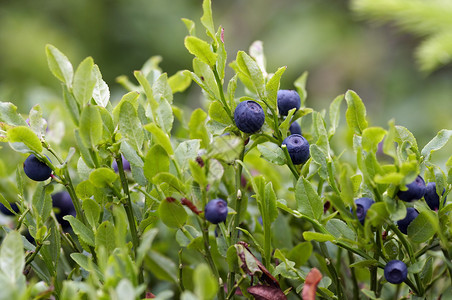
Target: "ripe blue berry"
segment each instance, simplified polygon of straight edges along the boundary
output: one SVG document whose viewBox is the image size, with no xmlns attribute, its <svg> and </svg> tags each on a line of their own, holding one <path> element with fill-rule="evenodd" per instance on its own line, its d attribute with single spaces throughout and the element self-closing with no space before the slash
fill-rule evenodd
<svg viewBox="0 0 452 300">
<path fill-rule="evenodd" d="M 217 224 L 225 221 L 227 217 L 228 211 L 228 209 L 226 201 L 222 199 L 213 199 L 207 203 L 204 209 L 204 215 L 207 221 L 208 221 L 213 224 Z"/>
<path fill-rule="evenodd" d="M 439 209 L 439 200 L 440 198 L 436 190 L 436 183 L 434 182 L 429 182 L 426 187 L 426 191 L 424 195 L 424 198 L 426 202 L 431 209 L 435 211 Z M 445 189 L 444 188 L 443 191 L 443 195 L 445 191 Z M 444 204 L 446 200 L 447 199 L 444 199 Z"/>
<path fill-rule="evenodd" d="M 1 203 L 0 204 L 0 209 L 1 213 L 8 216 L 12 216 L 14 215 L 13 212 L 12 212 Z M 10 203 L 10 205 L 13 211 L 17 213 L 19 212 L 19 209 L 16 203 Z"/>
<path fill-rule="evenodd" d="M 35 155 L 32 154 L 24 161 L 23 166 L 25 174 L 31 179 L 35 181 L 44 181 L 48 179 L 51 175 L 52 171 L 50 167 L 48 166 L 43 162 L 38 159 Z"/>
<path fill-rule="evenodd" d="M 294 90 L 279 90 L 277 93 L 277 104 L 279 112 L 281 115 L 286 116 L 291 109 L 295 108 L 298 110 L 301 106 L 301 100 L 299 94 Z"/>
<path fill-rule="evenodd" d="M 76 216 L 76 212 L 71 198 L 68 192 L 64 191 L 60 192 L 58 192 L 51 195 L 52 200 L 52 204 L 55 210 L 55 214 L 57 221 L 61 224 L 63 228 L 67 228 L 71 225 L 69 222 L 63 219 L 64 216 L 69 215 Z"/>
<path fill-rule="evenodd" d="M 284 139 L 282 145 L 286 145 L 289 154 L 292 161 L 294 165 L 298 165 L 304 163 L 309 159 L 310 155 L 309 144 L 307 140 L 303 136 L 299 134 L 293 134 Z"/>
<path fill-rule="evenodd" d="M 393 284 L 399 284 L 403 282 L 407 279 L 408 271 L 407 267 L 405 263 L 399 260 L 390 260 L 386 265 L 384 269 L 384 273 L 385 279 L 389 282 Z"/>
<path fill-rule="evenodd" d="M 402 200 L 406 202 L 411 202 L 411 201 L 420 199 L 424 196 L 426 189 L 425 182 L 421 176 L 417 176 L 417 177 L 414 181 L 409 184 L 405 186 L 409 189 L 405 191 L 400 190 L 397 194 L 397 195 L 401 201 Z"/>
<path fill-rule="evenodd" d="M 408 207 L 407 210 L 406 216 L 405 218 L 398 221 L 397 220 L 397 225 L 399 229 L 402 233 L 407 234 L 407 229 L 409 225 L 419 214 L 417 210 L 411 207 Z"/>
<path fill-rule="evenodd" d="M 368 210 L 375 202 L 375 201 L 369 198 L 365 197 L 354 200 L 356 207 L 356 214 L 361 224 L 364 224 L 364 221 Z"/>
<path fill-rule="evenodd" d="M 123 167 L 124 171 L 129 171 L 131 170 L 130 163 L 123 155 L 121 155 Z M 112 167 L 117 174 L 118 171 L 118 166 L 116 160 L 113 160 Z"/>
<path fill-rule="evenodd" d="M 257 132 L 261 128 L 264 123 L 265 119 L 265 115 L 263 110 L 261 106 L 256 102 L 251 100 L 247 100 L 238 104 L 234 112 L 234 120 L 238 129 L 245 133 L 249 133 L 249 134 Z"/>
<path fill-rule="evenodd" d="M 300 135 L 302 134 L 301 127 L 297 121 L 293 121 L 295 122 L 292 122 L 289 128 L 290 133 L 293 134 L 300 134 Z"/>
</svg>

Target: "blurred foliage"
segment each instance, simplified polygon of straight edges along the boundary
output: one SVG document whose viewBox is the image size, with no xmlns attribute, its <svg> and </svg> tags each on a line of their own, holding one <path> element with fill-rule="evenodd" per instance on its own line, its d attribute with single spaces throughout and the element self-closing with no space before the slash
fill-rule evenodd
<svg viewBox="0 0 452 300">
<path fill-rule="evenodd" d="M 247 49 L 253 40 L 263 40 L 267 58 L 268 70 L 274 72 L 280 66 L 289 66 L 282 79 L 282 88 L 294 88 L 291 83 L 305 71 L 309 72 L 307 105 L 319 110 L 326 108 L 332 99 L 350 88 L 360 93 L 369 111 L 369 116 L 376 125 L 386 126 L 389 119 L 395 118 L 396 123 L 408 127 L 418 138 L 422 146 L 442 128 L 452 128 L 452 121 L 448 115 L 452 87 L 450 83 L 451 69 L 446 67 L 427 76 L 417 70 L 413 60 L 413 50 L 419 42 L 418 37 L 400 33 L 392 26 L 375 26 L 358 18 L 347 0 L 320 0 L 316 1 L 298 0 L 213 1 L 213 9 L 216 21 L 224 27 L 229 53 Z M 48 70 L 44 50 L 45 44 L 51 43 L 63 51 L 76 63 L 90 54 L 99 66 L 106 81 L 112 89 L 112 101 L 118 101 L 124 90 L 115 81 L 116 77 L 124 74 L 131 77 L 132 71 L 140 68 L 150 56 L 162 55 L 162 68 L 172 76 L 177 70 L 191 68 L 191 57 L 182 44 L 187 30 L 180 18 L 200 19 L 199 0 L 117 0 L 13 1 L 0 1 L 0 100 L 14 102 L 25 114 L 35 104 L 61 98 L 60 89 Z M 385 19 L 401 24 L 403 16 L 411 15 L 410 8 L 421 1 L 391 0 L 380 1 L 351 1 L 354 8 L 358 3 L 373 2 L 372 7 L 384 14 L 386 1 L 399 6 L 399 14 L 388 15 Z M 200 100 L 199 88 L 193 87 L 174 100 L 196 108 Z M 232 76 L 232 70 L 228 67 L 226 76 Z M 427 17 L 433 9 L 423 12 Z M 440 24 L 450 24 L 449 18 Z M 365 18 L 374 16 L 364 13 Z"/>
</svg>

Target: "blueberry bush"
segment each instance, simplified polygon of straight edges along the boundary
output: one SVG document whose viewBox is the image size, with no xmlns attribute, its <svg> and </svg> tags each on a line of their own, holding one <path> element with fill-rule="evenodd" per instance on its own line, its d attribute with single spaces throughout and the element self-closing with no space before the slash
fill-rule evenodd
<svg viewBox="0 0 452 300">
<path fill-rule="evenodd" d="M 444 147 L 452 135 L 452 130 L 443 129 L 422 148 L 408 129 L 391 120 L 386 128 L 370 126 L 363 101 L 352 89 L 334 99 L 328 109 L 317 111 L 305 106 L 307 73 L 301 74 L 292 87 L 280 87 L 280 80 L 286 69 L 267 70 L 261 41 L 253 42 L 248 52 L 238 51 L 231 60 L 226 51 L 227 32 L 214 26 L 210 0 L 203 0 L 201 24 L 183 18 L 188 32 L 183 44 L 193 56 L 193 67 L 170 76 L 159 68 L 160 57 L 152 57 L 130 78 L 122 75 L 117 81 L 128 90 L 121 98 L 112 95 L 93 59 L 89 56 L 75 68 L 66 56 L 53 45 L 47 45 L 45 52 L 51 72 L 62 84 L 62 100 L 54 106 L 64 108 L 57 117 L 36 104 L 27 115 L 21 115 L 11 102 L 0 102 L 0 141 L 23 156 L 24 164 L 2 179 L 0 200 L 2 207 L 2 242 L 0 248 L 0 299 L 283 299 L 436 299 L 451 293 L 452 267 L 452 205 L 446 198 L 452 188 L 452 157 L 443 163 L 434 162 L 432 154 Z M 183 92 L 192 84 L 199 85 L 204 97 L 202 107 L 189 112 L 174 102 L 174 94 Z M 290 89 L 290 104 L 278 98 L 283 88 Z M 226 80 L 227 66 L 235 72 Z"/>
</svg>

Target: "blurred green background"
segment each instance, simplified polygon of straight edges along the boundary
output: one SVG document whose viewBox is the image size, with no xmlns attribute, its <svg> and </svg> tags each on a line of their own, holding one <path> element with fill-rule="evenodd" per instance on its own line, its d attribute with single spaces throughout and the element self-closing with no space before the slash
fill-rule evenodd
<svg viewBox="0 0 452 300">
<path fill-rule="evenodd" d="M 350 2 L 341 0 L 227 0 L 212 0 L 215 25 L 225 27 L 225 40 L 230 62 L 234 59 L 237 50 L 246 50 L 254 40 L 263 40 L 269 73 L 281 66 L 289 66 L 282 79 L 282 88 L 293 88 L 292 82 L 305 71 L 309 72 L 307 105 L 318 110 L 327 109 L 331 99 L 349 89 L 355 90 L 365 102 L 371 125 L 387 127 L 388 120 L 395 118 L 397 124 L 405 126 L 413 132 L 422 148 L 441 128 L 451 128 L 452 68 L 444 67 L 427 75 L 419 70 L 414 59 L 414 52 L 421 38 L 402 32 L 391 23 L 373 24 L 352 10 Z M 44 48 L 47 43 L 53 44 L 67 55 L 76 67 L 85 56 L 93 56 L 112 92 L 112 102 L 117 101 L 125 91 L 115 80 L 117 76 L 126 74 L 131 78 L 133 70 L 140 68 L 149 57 L 160 54 L 163 58 L 162 67 L 170 76 L 180 69 L 191 68 L 191 56 L 184 47 L 183 40 L 187 32 L 181 18 L 190 18 L 198 23 L 202 13 L 201 0 L 65 0 L 61 1 L 45 0 L 2 0 L 0 6 L 0 100 L 13 102 L 19 107 L 19 111 L 26 114 L 34 104 L 61 98 L 59 83 L 48 70 Z M 196 101 L 200 89 L 194 86 L 178 97 L 178 101 Z"/>
</svg>

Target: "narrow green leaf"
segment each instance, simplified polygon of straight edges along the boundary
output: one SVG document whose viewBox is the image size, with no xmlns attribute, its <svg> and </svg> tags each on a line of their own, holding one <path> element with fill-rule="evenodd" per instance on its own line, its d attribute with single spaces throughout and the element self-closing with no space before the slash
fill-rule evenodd
<svg viewBox="0 0 452 300">
<path fill-rule="evenodd" d="M 274 109 L 276 109 L 277 105 L 277 93 L 280 87 L 280 82 L 282 75 L 283 75 L 287 68 L 285 65 L 284 67 L 280 67 L 271 78 L 267 82 L 265 87 L 267 100 L 267 104 Z"/>
<path fill-rule="evenodd" d="M 363 150 L 367 151 L 368 152 L 376 152 L 379 144 L 387 133 L 387 131 L 380 127 L 369 127 L 365 129 L 364 129 L 362 133 L 362 142 Z"/>
<path fill-rule="evenodd" d="M 201 167 L 197 162 L 192 160 L 193 161 L 189 161 L 189 167 L 191 175 L 192 176 L 194 181 L 198 183 L 202 189 L 206 187 L 207 183 L 207 180 L 205 172 L 205 168 Z"/>
<path fill-rule="evenodd" d="M 260 98 L 264 98 L 263 97 L 265 93 L 264 78 L 261 70 L 255 60 L 243 51 L 238 51 L 236 61 L 240 72 L 252 82 L 255 89 Z"/>
<path fill-rule="evenodd" d="M 144 134 L 143 130 L 142 125 L 138 117 L 137 112 L 133 105 L 128 101 L 122 103 L 119 114 L 119 129 L 123 136 L 128 140 L 128 144 L 132 146 L 136 150 L 140 152 L 144 141 Z"/>
<path fill-rule="evenodd" d="M 102 122 L 102 118 L 99 110 L 97 106 L 93 105 L 87 105 L 83 110 L 81 115 L 80 124 L 80 134 L 83 141 L 87 147 L 95 148 L 97 144 L 99 144 L 102 140 L 103 129 Z"/>
<path fill-rule="evenodd" d="M 160 203 L 158 210 L 159 216 L 163 223 L 169 227 L 174 228 L 179 228 L 183 226 L 187 220 L 188 216 L 185 210 L 179 201 L 169 201 L 165 199 Z"/>
<path fill-rule="evenodd" d="M 265 190 L 263 202 L 262 201 L 264 211 L 260 213 L 266 216 L 266 222 L 272 223 L 277 219 L 278 215 L 278 211 L 276 205 L 276 198 L 277 200 L 276 194 L 274 190 L 272 182 L 268 182 L 265 186 Z"/>
<path fill-rule="evenodd" d="M 276 144 L 272 142 L 266 142 L 258 145 L 257 144 L 257 148 L 264 158 L 268 161 L 275 164 L 279 165 L 283 165 L 286 163 L 286 159 L 283 150 Z"/>
<path fill-rule="evenodd" d="M 97 229 L 95 236 L 96 252 L 98 252 L 99 247 L 104 247 L 108 254 L 112 253 L 115 248 L 116 248 L 115 237 L 115 229 L 113 225 L 108 221 L 104 221 Z"/>
<path fill-rule="evenodd" d="M 155 176 L 151 181 L 157 183 L 161 184 L 163 183 L 167 184 L 171 187 L 177 191 L 182 194 L 184 194 L 185 190 L 185 186 L 183 184 L 177 177 L 170 173 L 166 172 L 161 172 Z"/>
<path fill-rule="evenodd" d="M 10 283 L 14 284 L 19 281 L 26 280 L 23 278 L 23 272 L 25 265 L 25 257 L 23 248 L 23 244 L 21 236 L 17 231 L 10 231 L 3 240 L 1 244 L 0 253 L 0 268 L 2 275 L 8 278 Z"/>
<path fill-rule="evenodd" d="M 297 91 L 300 96 L 301 100 L 301 107 L 304 107 L 307 96 L 306 83 L 308 75 L 308 72 L 306 71 L 295 80 L 294 85 L 296 87 Z"/>
<path fill-rule="evenodd" d="M 213 52 L 210 45 L 206 42 L 194 36 L 187 36 L 185 39 L 184 44 L 188 51 L 196 57 L 207 64 L 212 67 L 215 65 L 217 58 L 217 54 Z"/>
<path fill-rule="evenodd" d="M 7 130 L 7 137 L 11 147 L 15 150 L 22 153 L 33 152 L 41 153 L 43 149 L 41 142 L 35 133 L 27 126 L 19 126 L 17 127 L 13 127 Z"/>
<path fill-rule="evenodd" d="M 355 134 L 361 135 L 363 131 L 368 125 L 366 118 L 366 110 L 364 105 L 362 101 L 358 95 L 353 91 L 350 90 L 346 92 L 345 97 L 348 107 L 346 113 L 346 118 L 348 126 L 353 130 Z"/>
<path fill-rule="evenodd" d="M 147 253 L 145 260 L 145 264 L 149 270 L 151 270 L 153 275 L 155 275 L 158 279 L 171 282 L 176 284 L 178 279 L 177 267 L 173 260 L 165 256 L 154 250 L 152 250 Z"/>
<path fill-rule="evenodd" d="M 67 215 L 62 218 L 70 223 L 73 230 L 76 235 L 84 242 L 89 245 L 94 247 L 95 245 L 95 238 L 94 233 L 91 229 L 86 226 L 79 220 L 70 215 Z"/>
<path fill-rule="evenodd" d="M 428 161 L 432 152 L 439 150 L 443 147 L 445 146 L 452 136 L 452 130 L 441 129 L 438 133 L 421 151 L 421 155 L 424 156 L 424 160 Z"/>
<path fill-rule="evenodd" d="M 197 78 L 192 77 L 194 81 L 198 83 L 203 90 L 205 90 L 212 100 L 216 100 L 220 99 L 219 89 L 218 88 L 214 73 L 212 69 L 208 64 L 197 58 L 193 59 L 193 71 L 197 76 Z"/>
<path fill-rule="evenodd" d="M 63 96 L 64 102 L 68 111 L 69 111 L 71 117 L 75 125 L 79 125 L 80 112 L 81 112 L 80 106 L 76 99 L 75 99 L 73 95 L 68 89 L 66 86 L 63 86 Z"/>
<path fill-rule="evenodd" d="M 214 299 L 218 290 L 219 286 L 215 277 L 212 273 L 208 265 L 204 263 L 197 265 L 193 275 L 193 279 L 195 287 L 194 286 L 194 291 L 198 299 L 203 300 L 209 300 Z"/>
<path fill-rule="evenodd" d="M 303 238 L 307 241 L 311 241 L 313 240 L 319 242 L 334 241 L 335 239 L 335 237 L 329 234 L 320 233 L 316 232 L 306 231 L 304 232 L 303 233 Z"/>
<path fill-rule="evenodd" d="M 146 156 L 144 164 L 144 169 L 143 167 L 144 174 L 148 180 L 152 182 L 153 178 L 158 174 L 162 172 L 168 172 L 169 170 L 170 162 L 168 154 L 164 148 L 160 144 L 156 144 L 149 150 Z"/>
<path fill-rule="evenodd" d="M 131 165 L 136 166 L 142 168 L 144 167 L 144 163 L 142 159 L 137 153 L 135 149 L 126 141 L 122 141 L 121 143 L 120 150 L 124 157 L 129 161 Z"/>
<path fill-rule="evenodd" d="M 94 163 L 90 154 L 88 148 L 83 141 L 81 136 L 79 130 L 75 130 L 74 133 L 76 142 L 81 155 L 84 163 L 85 163 L 87 167 L 91 168 L 91 169 L 95 167 Z"/>
<path fill-rule="evenodd" d="M 32 202 L 33 207 L 36 209 L 36 214 L 41 221 L 45 222 L 50 215 L 52 208 L 52 201 L 49 194 L 46 193 L 46 187 L 43 183 L 39 183 L 39 184 L 35 191 L 33 195 Z"/>
<path fill-rule="evenodd" d="M 323 203 L 321 199 L 309 181 L 301 176 L 296 185 L 295 190 L 295 196 L 298 206 L 298 211 L 306 215 L 311 218 L 319 220 L 323 212 Z"/>
<path fill-rule="evenodd" d="M 46 46 L 46 52 L 48 64 L 51 71 L 54 76 L 61 81 L 66 84 L 69 89 L 71 89 L 74 74 L 72 65 L 66 56 L 60 51 L 52 45 L 48 44 Z"/>
<path fill-rule="evenodd" d="M 156 142 L 162 146 L 170 156 L 174 154 L 170 139 L 168 135 L 154 123 L 151 123 L 144 126 L 144 127 L 147 131 L 151 132 Z"/>
<path fill-rule="evenodd" d="M 215 31 L 214 24 L 212 16 L 211 0 L 204 0 L 202 6 L 203 10 L 203 14 L 201 18 L 201 22 L 205 28 L 207 33 L 211 38 L 215 40 Z"/>
<path fill-rule="evenodd" d="M 356 237 L 356 235 L 354 231 L 343 221 L 338 219 L 332 219 L 328 221 L 326 225 L 326 229 L 337 239 L 344 238 L 354 241 Z"/>
<path fill-rule="evenodd" d="M 168 83 L 171 89 L 173 94 L 178 92 L 182 92 L 186 90 L 191 84 L 192 81 L 190 76 L 188 75 L 183 71 L 179 71 L 176 73 L 168 78 Z"/>
<path fill-rule="evenodd" d="M 113 182 L 117 180 L 119 176 L 112 169 L 103 167 L 104 168 L 99 168 L 92 171 L 89 176 L 89 179 L 92 184 L 97 187 L 109 187 Z"/>
<path fill-rule="evenodd" d="M 196 25 L 195 27 L 195 22 L 189 19 L 184 18 L 180 19 L 183 21 L 190 35 L 196 35 L 195 29 Z"/>
<path fill-rule="evenodd" d="M 330 105 L 329 109 L 329 113 L 330 125 L 328 133 L 330 138 L 335 134 L 336 130 L 339 125 L 340 117 L 340 106 L 344 98 L 344 94 L 338 96 L 334 99 Z"/>
<path fill-rule="evenodd" d="M 85 198 L 82 203 L 82 207 L 88 222 L 93 228 L 97 228 L 97 226 L 99 222 L 99 218 L 101 210 L 100 206 L 99 206 L 95 200 L 89 198 Z M 77 192 L 79 189 L 80 183 L 77 187 Z M 94 188 L 92 185 L 90 186 Z"/>
<path fill-rule="evenodd" d="M 110 96 L 110 91 L 108 86 L 104 80 L 103 81 L 102 76 L 98 66 L 94 65 L 93 69 L 93 73 L 96 81 L 93 91 L 92 96 L 96 103 L 98 105 L 102 107 L 106 107 L 109 102 Z"/>
<path fill-rule="evenodd" d="M 73 89 L 73 93 L 76 99 L 81 106 L 83 106 L 89 102 L 93 95 L 93 91 L 96 84 L 97 80 L 93 71 L 94 66 L 94 62 L 91 57 L 87 57 L 86 59 L 81 62 L 76 71 L 74 76 Z"/>
<path fill-rule="evenodd" d="M 203 109 L 198 108 L 192 112 L 189 123 L 188 122 L 190 140 L 191 139 L 200 139 L 201 141 L 201 147 L 203 148 L 207 148 L 210 143 L 210 139 L 209 134 L 206 128 L 207 113 L 202 110 Z"/>
<path fill-rule="evenodd" d="M 145 256 L 151 249 L 151 248 L 153 241 L 157 235 L 158 231 L 158 229 L 156 228 L 152 228 L 144 233 L 141 237 L 141 239 L 140 244 L 137 250 L 137 257 L 136 261 L 139 266 L 143 260 Z"/>
</svg>

